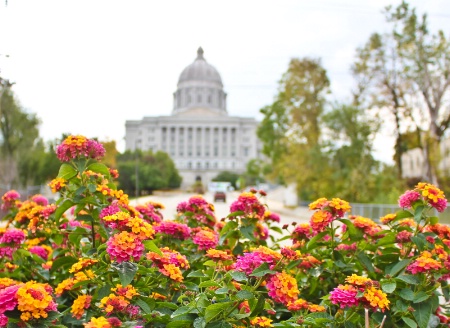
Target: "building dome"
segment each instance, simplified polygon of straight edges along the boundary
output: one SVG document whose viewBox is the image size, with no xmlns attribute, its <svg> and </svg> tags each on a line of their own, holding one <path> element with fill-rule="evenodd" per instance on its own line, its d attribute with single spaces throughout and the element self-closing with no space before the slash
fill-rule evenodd
<svg viewBox="0 0 450 328">
<path fill-rule="evenodd" d="M 184 82 L 191 81 L 208 81 L 217 84 L 223 88 L 222 80 L 219 73 L 215 67 L 206 62 L 203 55 L 204 52 L 202 48 L 200 47 L 197 52 L 197 57 L 194 62 L 185 68 L 181 74 L 178 81 L 178 85 Z"/>
<path fill-rule="evenodd" d="M 173 114 L 179 114 L 189 112 L 193 109 L 199 109 L 206 110 L 211 114 L 215 114 L 226 115 L 226 94 L 223 90 L 223 85 L 221 77 L 215 67 L 207 63 L 203 55 L 204 50 L 200 47 L 197 52 L 197 57 L 194 62 L 185 68 L 180 75 L 177 86 L 177 91 L 173 94 L 174 98 Z"/>
</svg>

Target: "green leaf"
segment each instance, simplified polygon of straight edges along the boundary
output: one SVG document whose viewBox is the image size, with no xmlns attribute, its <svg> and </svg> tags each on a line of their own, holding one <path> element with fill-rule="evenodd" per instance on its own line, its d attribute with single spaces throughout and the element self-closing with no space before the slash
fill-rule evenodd
<svg viewBox="0 0 450 328">
<path fill-rule="evenodd" d="M 412 306 L 415 310 L 413 313 L 415 319 L 419 327 L 420 328 L 427 328 L 430 318 L 432 310 L 432 306 L 431 306 L 430 302 L 420 302 L 422 303 L 412 304 Z"/>
<path fill-rule="evenodd" d="M 163 255 L 161 251 L 152 240 L 145 240 L 143 243 L 145 247 L 146 250 L 153 252 L 161 256 Z"/>
<path fill-rule="evenodd" d="M 91 163 L 86 169 L 86 170 L 90 170 L 94 172 L 99 173 L 105 176 L 106 179 L 110 178 L 110 175 L 108 167 L 104 164 L 100 163 Z"/>
<path fill-rule="evenodd" d="M 52 268 L 51 266 L 50 272 L 52 273 L 59 270 L 63 268 L 70 268 L 73 264 L 78 262 L 78 259 L 75 258 L 71 256 L 63 256 L 65 257 L 61 257 L 53 261 Z"/>
<path fill-rule="evenodd" d="M 418 277 L 413 275 L 401 275 L 396 278 L 397 279 L 401 280 L 409 284 L 411 284 L 416 285 L 420 283 L 420 281 Z"/>
<path fill-rule="evenodd" d="M 177 316 L 183 315 L 190 312 L 192 309 L 192 307 L 188 306 L 182 306 L 180 307 L 172 313 L 171 317 L 173 318 Z"/>
<path fill-rule="evenodd" d="M 224 288 L 217 288 L 219 289 L 215 290 L 215 294 L 217 295 L 226 294 L 230 291 L 229 290 L 227 287 L 222 287 Z"/>
<path fill-rule="evenodd" d="M 156 302 L 156 307 L 157 309 L 162 308 L 167 308 L 172 310 L 176 310 L 178 307 L 177 305 L 171 302 L 167 302 L 164 301 L 160 302 Z"/>
<path fill-rule="evenodd" d="M 396 242 L 396 238 L 395 234 L 392 233 L 388 233 L 387 235 L 382 238 L 379 239 L 376 243 L 377 247 L 391 244 L 393 244 Z"/>
<path fill-rule="evenodd" d="M 221 285 L 216 282 L 211 280 L 209 281 L 205 281 L 199 284 L 198 286 L 199 288 L 216 287 L 221 287 L 219 286 Z"/>
<path fill-rule="evenodd" d="M 99 289 L 98 288 L 97 297 L 97 298 L 101 300 L 103 298 L 107 296 L 111 293 L 111 290 L 112 286 L 108 284 L 103 286 Z"/>
<path fill-rule="evenodd" d="M 203 270 L 195 270 L 197 271 L 193 271 L 188 274 L 187 277 L 206 277 L 208 276 L 203 273 Z"/>
<path fill-rule="evenodd" d="M 415 216 L 409 211 L 405 210 L 401 210 L 396 213 L 396 218 L 394 219 L 398 220 L 407 218 L 411 218 Z"/>
<path fill-rule="evenodd" d="M 205 316 L 204 316 L 206 323 L 210 322 L 211 321 L 219 316 L 223 314 L 232 307 L 233 302 L 224 302 L 222 303 L 218 303 L 209 305 L 205 310 Z"/>
<path fill-rule="evenodd" d="M 386 274 L 389 274 L 390 276 L 394 276 L 401 271 L 409 264 L 410 264 L 412 260 L 410 259 L 405 259 L 396 263 L 395 265 L 387 267 L 386 270 Z"/>
<path fill-rule="evenodd" d="M 406 300 L 411 301 L 413 300 L 415 296 L 414 293 L 411 289 L 406 288 L 401 290 L 400 289 L 399 296 Z"/>
<path fill-rule="evenodd" d="M 438 223 L 439 222 L 439 218 L 435 216 L 431 216 L 433 217 L 429 217 L 430 223 L 432 225 L 434 225 Z"/>
<path fill-rule="evenodd" d="M 414 218 L 415 222 L 419 224 L 422 219 L 422 214 L 425 208 L 425 206 L 423 205 L 419 205 L 415 210 L 414 214 Z"/>
<path fill-rule="evenodd" d="M 166 328 L 176 328 L 180 327 L 181 328 L 190 327 L 190 326 L 193 321 L 191 320 L 176 320 L 178 321 L 173 321 L 169 322 L 166 326 Z"/>
<path fill-rule="evenodd" d="M 353 241 L 362 239 L 363 235 L 362 231 L 356 228 L 352 222 L 350 220 L 346 219 L 340 219 L 339 221 L 345 224 L 350 237 L 350 240 Z"/>
<path fill-rule="evenodd" d="M 63 163 L 60 168 L 58 173 L 57 178 L 61 178 L 67 180 L 69 180 L 77 175 L 78 172 L 74 167 L 69 164 L 65 163 Z"/>
<path fill-rule="evenodd" d="M 312 238 L 311 238 L 309 242 L 307 243 L 306 248 L 308 251 L 316 247 L 317 243 L 317 241 L 321 239 L 329 232 L 326 231 L 324 231 L 316 235 Z"/>
<path fill-rule="evenodd" d="M 417 247 L 420 252 L 422 252 L 424 250 L 425 244 L 425 239 L 422 238 L 418 236 L 413 236 L 412 235 L 411 240 Z"/>
<path fill-rule="evenodd" d="M 59 225 L 59 220 L 64 213 L 70 208 L 76 204 L 71 200 L 70 199 L 66 199 L 63 203 L 59 205 L 55 211 L 55 220 L 58 227 Z"/>
<path fill-rule="evenodd" d="M 58 246 L 61 245 L 62 242 L 64 238 L 63 235 L 59 234 L 56 234 L 51 237 L 51 238 Z"/>
<path fill-rule="evenodd" d="M 233 279 L 238 282 L 241 281 L 246 281 L 247 279 L 247 277 L 245 273 L 238 271 L 229 271 L 228 273 L 231 277 Z"/>
<path fill-rule="evenodd" d="M 248 300 L 254 298 L 254 296 L 252 292 L 246 290 L 242 290 L 238 292 L 237 291 L 236 296 L 237 298 L 243 300 Z"/>
<path fill-rule="evenodd" d="M 138 268 L 137 264 L 136 264 L 132 262 L 127 262 L 126 261 L 119 263 L 115 263 L 115 262 L 111 264 L 111 267 L 115 269 L 118 273 L 121 284 L 125 287 L 125 286 L 129 285 L 134 278 Z"/>
<path fill-rule="evenodd" d="M 206 324 L 206 323 L 203 317 L 199 317 L 195 319 L 193 325 L 194 328 L 205 328 Z"/>
<path fill-rule="evenodd" d="M 257 277 L 261 277 L 267 274 L 272 274 L 276 273 L 276 271 L 270 270 L 268 264 L 265 262 L 258 267 L 254 269 L 250 275 L 251 276 Z"/>
<path fill-rule="evenodd" d="M 407 317 L 402 317 L 402 319 L 409 327 L 413 328 L 417 328 L 417 325 L 415 321 Z"/>
<path fill-rule="evenodd" d="M 357 255 L 357 257 L 361 263 L 369 272 L 373 273 L 374 271 L 374 269 L 371 261 L 367 256 L 365 253 L 361 252 L 360 251 Z"/>
<path fill-rule="evenodd" d="M 395 280 L 381 280 L 380 282 L 382 290 L 388 294 L 394 292 L 396 288 L 396 284 Z"/>
<path fill-rule="evenodd" d="M 265 303 L 265 299 L 264 295 L 260 295 L 257 302 L 256 303 L 254 307 L 253 307 L 250 315 L 251 317 L 259 315 L 260 312 L 263 311 Z"/>
<path fill-rule="evenodd" d="M 429 295 L 423 291 L 419 291 L 419 292 L 415 294 L 413 301 L 415 303 L 419 303 L 424 301 L 428 299 L 431 295 Z"/>
<path fill-rule="evenodd" d="M 244 226 L 240 228 L 240 232 L 241 232 L 243 236 L 251 241 L 256 241 L 256 239 L 254 235 L 255 229 L 255 227 L 251 225 L 247 226 Z"/>
<path fill-rule="evenodd" d="M 232 328 L 232 325 L 229 323 L 225 321 L 221 321 L 217 322 L 213 322 L 206 325 L 205 328 Z"/>
</svg>

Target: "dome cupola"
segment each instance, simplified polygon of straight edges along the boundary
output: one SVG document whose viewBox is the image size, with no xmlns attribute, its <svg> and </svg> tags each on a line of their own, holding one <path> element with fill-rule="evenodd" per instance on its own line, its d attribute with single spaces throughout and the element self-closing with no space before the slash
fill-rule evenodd
<svg viewBox="0 0 450 328">
<path fill-rule="evenodd" d="M 197 51 L 197 57 L 194 62 L 185 68 L 180 75 L 177 86 L 177 90 L 174 94 L 174 102 L 173 113 L 176 114 L 184 112 L 190 109 L 197 108 L 207 109 L 220 114 L 226 114 L 226 94 L 223 90 L 223 85 L 221 77 L 216 68 L 205 61 L 203 49 L 200 47 Z"/>
</svg>

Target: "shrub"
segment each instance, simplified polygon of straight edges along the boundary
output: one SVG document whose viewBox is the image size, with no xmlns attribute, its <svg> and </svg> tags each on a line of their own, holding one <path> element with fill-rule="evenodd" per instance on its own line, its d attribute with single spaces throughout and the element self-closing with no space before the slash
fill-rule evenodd
<svg viewBox="0 0 450 328">
<path fill-rule="evenodd" d="M 431 184 L 421 183 L 399 198 L 400 211 L 380 218 L 380 224 L 368 218 L 350 215 L 351 205 L 344 200 L 320 198 L 308 206 L 313 212 L 310 222 L 279 227 L 279 216 L 269 211 L 263 202 L 265 193 L 256 191 L 241 194 L 230 206 L 231 213 L 219 222 L 214 215 L 214 206 L 198 195 L 178 204 L 175 220 L 164 219 L 161 213 L 162 204 L 148 202 L 142 205 L 131 206 L 126 195 L 112 183 L 118 173 L 95 161 L 105 153 L 100 144 L 80 136 L 70 136 L 58 147 L 57 154 L 63 162 L 58 175 L 49 185 L 62 196 L 56 204 L 51 204 L 39 194 L 21 203 L 18 192 L 8 191 L 2 198 L 2 209 L 8 212 L 3 219 L 7 225 L 0 232 L 0 327 L 206 327 L 359 327 L 370 322 L 371 327 L 448 327 L 448 280 L 450 276 L 450 227 L 439 224 L 434 212 L 445 210 L 447 203 L 443 192 Z"/>
</svg>

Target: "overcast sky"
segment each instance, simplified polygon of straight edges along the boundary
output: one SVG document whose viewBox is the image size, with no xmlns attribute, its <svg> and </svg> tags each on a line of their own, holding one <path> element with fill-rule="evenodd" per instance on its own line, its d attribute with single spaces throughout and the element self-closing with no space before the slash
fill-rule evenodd
<svg viewBox="0 0 450 328">
<path fill-rule="evenodd" d="M 271 103 L 277 92 L 278 82 L 292 57 L 308 57 L 321 58 L 332 83 L 332 100 L 348 100 L 353 83 L 349 71 L 356 48 L 363 45 L 372 32 L 385 32 L 388 27 L 381 12 L 387 4 L 397 5 L 401 1 L 387 0 L 271 0 L 231 0 L 223 1 L 203 0 L 158 1 L 140 0 L 119 1 L 113 0 L 9 0 L 0 4 L 0 75 L 17 83 L 13 87 L 23 107 L 36 114 L 41 120 L 40 134 L 46 140 L 57 138 L 63 133 L 80 134 L 105 140 L 116 140 L 119 151 L 124 151 L 125 120 L 140 120 L 145 116 L 171 115 L 173 95 L 181 71 L 195 59 L 198 46 L 203 46 L 205 59 L 220 72 L 228 97 L 228 111 L 230 115 L 249 116 L 261 119 L 259 109 Z M 408 2 L 420 13 L 428 12 L 431 29 L 443 29 L 448 37 L 450 30 L 450 0 L 417 0 Z M 393 144 L 387 131 L 385 137 L 377 140 L 377 158 L 392 163 Z"/>
</svg>

